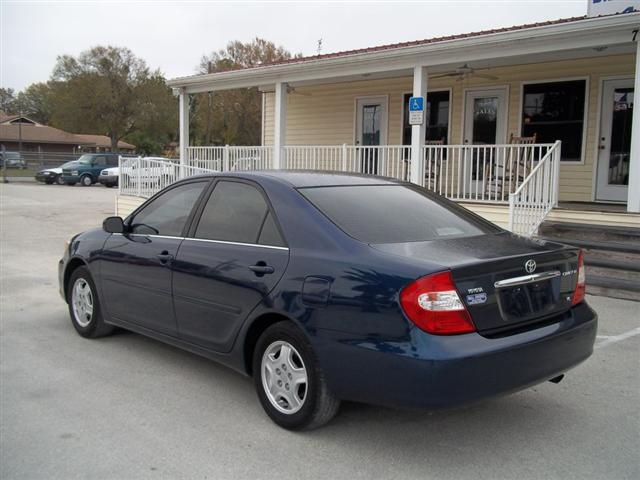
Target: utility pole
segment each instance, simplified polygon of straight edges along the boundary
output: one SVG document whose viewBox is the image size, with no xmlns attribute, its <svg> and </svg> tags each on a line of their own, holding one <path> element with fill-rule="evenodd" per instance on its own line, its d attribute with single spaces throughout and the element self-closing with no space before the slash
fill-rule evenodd
<svg viewBox="0 0 640 480">
<path fill-rule="evenodd" d="M 18 151 L 21 158 L 22 144 L 22 113 L 20 109 L 19 114 L 18 122 L 19 132 L 19 142 Z"/>
<path fill-rule="evenodd" d="M 321 56 L 322 48 L 323 39 L 321 38 L 317 40 L 317 53 L 318 57 L 320 54 Z"/>
<path fill-rule="evenodd" d="M 2 157 L 3 162 L 2 165 L 2 171 L 3 183 L 9 183 L 6 177 L 6 159 L 5 155 L 6 149 L 4 144 L 0 145 L 0 154 Z"/>
</svg>

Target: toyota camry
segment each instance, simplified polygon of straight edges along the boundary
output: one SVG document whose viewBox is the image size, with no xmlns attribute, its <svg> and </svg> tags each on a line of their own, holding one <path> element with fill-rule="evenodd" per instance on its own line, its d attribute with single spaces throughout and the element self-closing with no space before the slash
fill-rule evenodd
<svg viewBox="0 0 640 480">
<path fill-rule="evenodd" d="M 266 171 L 199 176 L 179 181 L 150 198 L 127 218 L 108 217 L 102 227 L 76 235 L 70 241 L 59 264 L 60 293 L 68 304 L 73 327 L 85 338 L 105 336 L 120 326 L 222 363 L 253 378 L 260 404 L 275 423 L 289 429 L 313 429 L 331 420 L 344 400 L 391 406 L 429 409 L 447 408 L 517 391 L 548 380 L 558 382 L 565 373 L 592 355 L 598 317 L 585 301 L 585 275 L 581 250 L 566 245 L 513 235 L 454 203 L 414 185 L 381 177 L 317 172 Z"/>
</svg>

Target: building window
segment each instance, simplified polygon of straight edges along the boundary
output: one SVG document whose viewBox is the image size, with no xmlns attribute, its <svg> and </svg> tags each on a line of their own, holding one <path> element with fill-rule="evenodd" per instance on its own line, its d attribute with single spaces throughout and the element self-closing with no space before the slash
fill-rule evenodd
<svg viewBox="0 0 640 480">
<path fill-rule="evenodd" d="M 442 91 L 438 92 L 427 92 L 425 118 L 426 128 L 425 141 L 443 140 L 447 144 L 449 121 L 449 110 L 450 100 L 448 91 Z M 403 145 L 411 145 L 411 126 L 409 123 L 409 100 L 412 94 L 404 94 L 404 116 L 403 139 Z"/>
<path fill-rule="evenodd" d="M 557 140 L 562 140 L 562 161 L 581 161 L 582 157 L 586 87 L 586 80 L 529 84 L 524 86 L 523 92 L 522 123 L 522 136 L 531 136 L 537 134 L 537 143 L 553 143 Z"/>
</svg>

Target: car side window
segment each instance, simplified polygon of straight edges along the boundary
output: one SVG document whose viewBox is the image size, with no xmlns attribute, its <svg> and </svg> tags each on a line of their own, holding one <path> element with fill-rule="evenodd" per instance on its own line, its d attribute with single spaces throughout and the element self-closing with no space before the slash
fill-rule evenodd
<svg viewBox="0 0 640 480">
<path fill-rule="evenodd" d="M 193 208 L 207 182 L 192 182 L 171 189 L 159 196 L 134 216 L 130 224 L 132 233 L 151 235 L 181 236 L 186 223 Z"/>
<path fill-rule="evenodd" d="M 284 243 L 274 223 L 267 204 L 261 193 L 253 186 L 243 183 L 227 181 L 221 181 L 215 187 L 204 208 L 195 233 L 196 238 L 256 244 L 282 245 Z M 264 241 L 270 243 L 263 243 L 261 232 L 268 219 L 271 226 L 265 230 Z M 266 230 L 271 229 L 271 234 Z"/>
<path fill-rule="evenodd" d="M 262 228 L 258 241 L 258 243 L 262 245 L 279 246 L 284 247 L 285 245 L 281 235 L 275 222 L 272 214 L 268 212 L 264 222 Z"/>
<path fill-rule="evenodd" d="M 106 164 L 111 167 L 119 165 L 118 164 L 118 156 L 109 156 L 108 155 Z"/>
</svg>

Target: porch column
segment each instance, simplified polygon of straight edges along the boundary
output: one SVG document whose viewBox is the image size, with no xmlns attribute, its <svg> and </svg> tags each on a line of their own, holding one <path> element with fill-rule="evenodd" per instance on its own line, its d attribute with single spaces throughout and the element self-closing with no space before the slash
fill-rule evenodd
<svg viewBox="0 0 640 480">
<path fill-rule="evenodd" d="M 275 119 L 274 123 L 273 160 L 275 169 L 279 169 L 284 163 L 282 156 L 286 138 L 286 113 L 287 91 L 287 84 L 283 82 L 277 82 L 275 86 Z"/>
<path fill-rule="evenodd" d="M 640 98 L 640 41 L 637 41 L 636 52 L 636 61 L 634 91 L 634 103 L 632 122 L 632 134 L 630 152 L 627 211 L 632 212 L 640 212 L 640 102 L 635 97 Z"/>
<path fill-rule="evenodd" d="M 426 123 L 426 105 L 427 83 L 427 72 L 424 67 L 416 65 L 414 68 L 413 81 L 413 90 L 412 95 L 416 97 L 420 96 L 425 98 L 425 105 L 424 122 L 420 125 L 412 125 L 411 130 L 411 149 L 410 182 L 423 186 L 424 178 L 422 156 L 422 151 L 425 139 Z"/>
<path fill-rule="evenodd" d="M 185 88 L 181 88 L 179 92 L 179 133 L 180 155 L 180 164 L 185 164 L 187 159 L 187 148 L 189 145 L 189 94 L 187 93 Z"/>
</svg>

